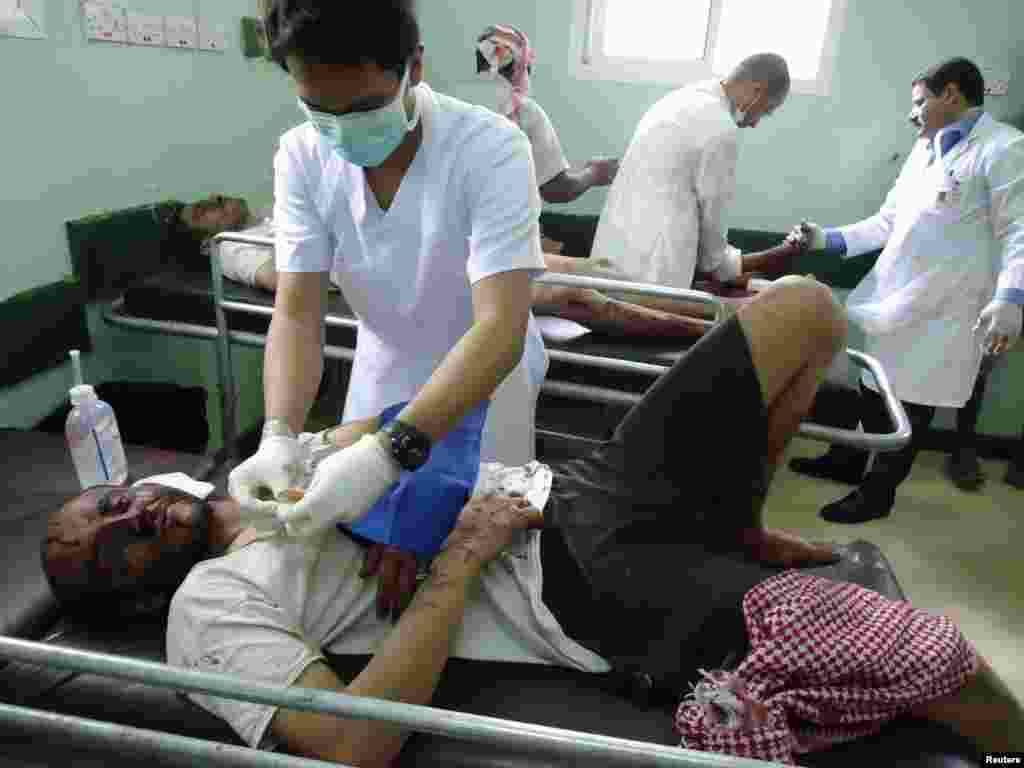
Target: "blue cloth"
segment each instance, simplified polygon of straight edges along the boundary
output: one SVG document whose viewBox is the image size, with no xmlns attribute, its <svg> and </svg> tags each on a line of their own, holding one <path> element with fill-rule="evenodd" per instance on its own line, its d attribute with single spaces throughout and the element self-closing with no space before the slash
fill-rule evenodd
<svg viewBox="0 0 1024 768">
<path fill-rule="evenodd" d="M 479 472 L 481 436 L 490 401 L 484 401 L 469 413 L 461 423 L 446 436 L 432 446 L 428 461 L 416 471 L 402 471 L 399 479 L 358 522 L 343 526 L 353 533 L 374 542 L 391 545 L 429 560 L 439 551 L 475 486 Z M 382 427 L 397 417 L 407 403 L 403 402 L 389 407 L 380 414 Z"/>
<path fill-rule="evenodd" d="M 841 232 L 837 229 L 825 229 L 826 242 L 825 251 L 828 253 L 842 256 L 846 254 L 847 250 L 847 244 L 845 239 Z"/>
<path fill-rule="evenodd" d="M 999 300 L 1008 302 L 1020 306 L 1024 306 L 1024 290 L 1013 288 L 998 290 L 995 297 L 995 298 Z"/>
</svg>

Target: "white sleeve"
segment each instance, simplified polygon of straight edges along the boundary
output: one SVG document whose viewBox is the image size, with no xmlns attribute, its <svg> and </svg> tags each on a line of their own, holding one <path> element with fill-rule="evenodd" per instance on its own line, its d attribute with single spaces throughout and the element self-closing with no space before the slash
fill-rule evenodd
<svg viewBox="0 0 1024 768">
<path fill-rule="evenodd" d="M 219 594 L 215 584 L 205 584 L 209 591 L 200 598 L 194 595 L 176 596 L 172 604 L 167 633 L 167 660 L 170 665 L 196 671 L 226 674 L 254 682 L 290 687 L 312 663 L 324 659 L 322 653 L 297 631 L 295 620 L 286 606 L 271 602 L 264 594 L 248 595 L 232 601 L 228 610 L 223 609 L 228 603 L 227 594 Z M 199 706 L 225 721 L 249 747 L 256 748 L 276 746 L 266 731 L 278 708 L 271 705 L 227 699 L 192 692 L 188 697 Z"/>
<path fill-rule="evenodd" d="M 546 112 L 536 102 L 530 102 L 530 110 L 523 110 L 526 120 L 525 131 L 530 140 L 536 172 L 538 185 L 542 186 L 570 167 L 566 158 L 557 133 Z"/>
<path fill-rule="evenodd" d="M 275 177 L 274 184 L 275 201 L 273 214 L 275 238 L 276 267 L 279 272 L 330 272 L 332 257 L 329 232 L 316 207 L 310 187 L 307 170 L 298 154 L 297 138 L 294 132 L 282 138 L 274 162 Z"/>
<path fill-rule="evenodd" d="M 701 153 L 696 179 L 696 191 L 699 210 L 700 226 L 697 264 L 703 272 L 716 272 L 729 258 L 735 258 L 727 241 L 728 226 L 723 222 L 734 197 L 736 185 L 735 175 L 738 156 L 738 143 L 735 134 L 727 133 L 714 139 Z"/>
<path fill-rule="evenodd" d="M 993 234 L 1002 247 L 1002 261 L 997 290 L 997 296 L 1016 299 L 1014 303 L 1024 303 L 1024 135 L 1019 134 L 999 151 L 987 174 L 988 178 Z"/>
<path fill-rule="evenodd" d="M 490 140 L 477 142 L 464 151 L 465 175 L 465 195 L 471 229 L 467 270 L 471 284 L 498 273 L 526 268 L 536 275 L 541 274 L 545 268 L 541 247 L 539 221 L 541 203 L 528 139 L 524 133 L 509 124 L 505 130 L 489 132 Z"/>
<path fill-rule="evenodd" d="M 913 172 L 919 161 L 915 153 L 924 151 L 919 144 L 909 155 L 896 181 L 890 190 L 880 210 L 873 216 L 851 225 L 837 228 L 846 243 L 846 251 L 843 258 L 850 258 L 883 248 L 891 236 L 897 211 L 899 192 L 904 178 Z"/>
</svg>

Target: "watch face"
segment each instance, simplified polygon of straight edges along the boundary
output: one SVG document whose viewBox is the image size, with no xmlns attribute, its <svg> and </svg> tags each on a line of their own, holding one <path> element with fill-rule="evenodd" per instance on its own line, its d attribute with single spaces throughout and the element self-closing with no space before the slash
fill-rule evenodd
<svg viewBox="0 0 1024 768">
<path fill-rule="evenodd" d="M 393 422 L 390 426 L 394 455 L 399 464 L 408 469 L 415 469 L 423 465 L 429 456 L 430 448 L 430 439 L 411 426 L 397 422 Z"/>
</svg>

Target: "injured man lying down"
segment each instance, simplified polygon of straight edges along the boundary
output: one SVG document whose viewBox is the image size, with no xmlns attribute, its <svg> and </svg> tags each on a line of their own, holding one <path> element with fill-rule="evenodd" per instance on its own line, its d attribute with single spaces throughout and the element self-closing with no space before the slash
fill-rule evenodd
<svg viewBox="0 0 1024 768">
<path fill-rule="evenodd" d="M 710 305 L 625 292 L 608 292 L 576 287 L 533 284 L 533 311 L 538 316 L 551 316 L 571 321 L 586 330 L 613 336 L 650 337 L 668 339 L 699 338 L 713 326 Z M 237 232 L 266 237 L 273 237 L 272 210 L 265 209 L 252 213 L 245 199 L 217 195 L 178 208 L 173 212 L 172 221 L 182 247 L 199 252 L 209 259 L 212 236 L 224 232 Z M 276 291 L 277 275 L 273 247 L 227 241 L 220 244 L 219 253 L 224 276 L 233 281 L 272 293 Z M 542 237 L 545 265 L 549 272 L 636 282 L 609 261 L 562 255 L 563 243 Z M 763 277 L 778 277 L 807 247 L 805 243 L 789 240 L 772 249 L 747 256 L 766 267 Z M 709 279 L 696 282 L 693 288 L 718 294 L 732 309 L 753 296 L 747 289 L 752 274 L 748 274 L 736 284 L 721 284 Z M 340 291 L 331 277 L 330 291 Z"/>
<path fill-rule="evenodd" d="M 1024 713 L 1006 687 L 949 619 L 816 574 L 812 567 L 835 561 L 843 550 L 763 526 L 762 507 L 778 462 L 806 413 L 828 366 L 845 345 L 846 317 L 826 287 L 808 278 L 783 277 L 696 343 L 645 395 L 608 440 L 583 459 L 515 467 L 485 464 L 472 485 L 450 488 L 440 473 L 422 475 L 429 488 L 409 491 L 425 468 L 403 474 L 405 498 L 457 509 L 397 623 L 380 619 L 373 605 L 381 577 L 368 563 L 365 543 L 332 520 L 302 536 L 246 525 L 237 503 L 188 478 L 154 478 L 131 487 L 90 488 L 53 513 L 42 549 L 44 568 L 54 592 L 70 611 L 114 621 L 122 609 L 168 594 L 167 654 L 169 664 L 277 684 L 341 691 L 353 695 L 429 704 L 449 657 L 557 665 L 597 674 L 613 670 L 650 675 L 660 690 L 671 691 L 681 747 L 793 762 L 803 753 L 877 731 L 894 717 L 909 716 L 942 721 L 987 750 L 1024 750 Z M 227 721 L 247 744 L 360 766 L 387 766 L 410 734 L 394 726 L 192 695 L 196 703 Z M 378 430 L 377 418 L 342 425 L 314 438 L 338 448 Z M 355 680 L 341 680 L 323 653 L 373 655 Z"/>
</svg>

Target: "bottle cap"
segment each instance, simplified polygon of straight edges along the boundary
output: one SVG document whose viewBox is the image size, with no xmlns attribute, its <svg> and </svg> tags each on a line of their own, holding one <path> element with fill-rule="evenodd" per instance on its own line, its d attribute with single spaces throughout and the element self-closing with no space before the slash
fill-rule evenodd
<svg viewBox="0 0 1024 768">
<path fill-rule="evenodd" d="M 88 384 L 84 384 L 70 388 L 70 394 L 71 404 L 75 406 L 87 399 L 96 399 L 97 395 L 93 386 Z"/>
</svg>

